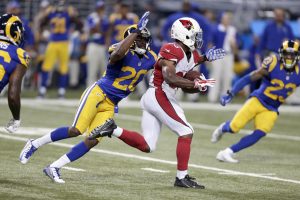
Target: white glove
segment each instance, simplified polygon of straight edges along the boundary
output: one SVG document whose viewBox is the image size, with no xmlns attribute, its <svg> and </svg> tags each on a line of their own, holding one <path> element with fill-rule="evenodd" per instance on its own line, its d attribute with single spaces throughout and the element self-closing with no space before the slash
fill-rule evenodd
<svg viewBox="0 0 300 200">
<path fill-rule="evenodd" d="M 214 87 L 214 85 L 216 82 L 216 80 L 212 78 L 210 79 L 206 79 L 206 78 L 202 73 L 199 78 L 200 79 L 195 79 L 194 81 L 195 85 L 194 86 L 195 88 L 199 88 L 199 90 L 203 92 L 207 90 L 207 87 Z"/>
<path fill-rule="evenodd" d="M 11 119 L 8 123 L 6 127 L 5 128 L 8 132 L 13 133 L 14 133 L 19 129 L 21 122 L 21 120 L 19 120 Z"/>
</svg>

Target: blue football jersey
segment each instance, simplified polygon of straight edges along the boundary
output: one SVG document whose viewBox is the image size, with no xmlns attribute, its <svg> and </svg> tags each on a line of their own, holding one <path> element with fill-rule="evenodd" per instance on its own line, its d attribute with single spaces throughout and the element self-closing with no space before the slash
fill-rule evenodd
<svg viewBox="0 0 300 200">
<path fill-rule="evenodd" d="M 279 55 L 273 55 L 266 58 L 263 63 L 262 66 L 269 72 L 268 76 L 263 78 L 262 83 L 258 89 L 253 92 L 250 96 L 256 96 L 259 100 L 267 109 L 278 112 L 278 107 L 284 102 L 286 98 L 292 94 L 296 88 L 300 85 L 300 81 L 299 66 L 297 65 L 294 71 L 290 72 L 284 69 L 283 65 L 280 61 Z"/>
<path fill-rule="evenodd" d="M 30 58 L 28 55 L 23 49 L 11 44 L 1 41 L 0 42 L 0 93 L 4 87 L 8 84 L 10 75 L 11 75 L 16 68 L 18 64 L 21 64 L 28 68 Z"/>
<path fill-rule="evenodd" d="M 48 18 L 50 22 L 50 33 L 51 31 L 50 40 L 53 41 L 67 41 L 68 39 L 71 20 L 69 13 L 66 11 L 60 12 L 56 11 L 52 11 L 48 16 Z"/>
<path fill-rule="evenodd" d="M 107 69 L 105 74 L 97 83 L 107 96 L 111 100 L 116 104 L 121 100 L 129 95 L 134 90 L 136 86 L 143 78 L 146 73 L 152 68 L 156 61 L 156 54 L 152 51 L 148 51 L 145 55 L 140 58 L 134 51 L 128 51 L 124 58 L 117 62 L 113 64 L 108 64 Z"/>
</svg>

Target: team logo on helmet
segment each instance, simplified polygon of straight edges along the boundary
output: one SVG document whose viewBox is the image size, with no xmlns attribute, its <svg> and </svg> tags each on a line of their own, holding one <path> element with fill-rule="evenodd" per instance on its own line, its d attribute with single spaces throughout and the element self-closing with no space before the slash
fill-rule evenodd
<svg viewBox="0 0 300 200">
<path fill-rule="evenodd" d="M 179 20 L 186 29 L 191 30 L 193 27 L 194 29 L 192 22 L 190 20 L 186 20 L 182 19 L 183 20 Z"/>
</svg>

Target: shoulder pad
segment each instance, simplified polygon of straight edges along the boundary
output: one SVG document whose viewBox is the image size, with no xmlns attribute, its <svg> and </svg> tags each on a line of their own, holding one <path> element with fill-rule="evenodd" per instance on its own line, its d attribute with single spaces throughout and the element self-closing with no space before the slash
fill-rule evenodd
<svg viewBox="0 0 300 200">
<path fill-rule="evenodd" d="M 30 58 L 27 52 L 21 48 L 17 48 L 17 55 L 20 63 L 26 67 L 28 67 L 30 62 Z"/>
<path fill-rule="evenodd" d="M 160 48 L 159 56 L 160 58 L 164 58 L 168 60 L 172 60 L 173 61 L 178 62 L 184 57 L 184 53 L 180 46 L 175 43 L 168 43 L 164 45 L 163 45 L 161 49 Z"/>
</svg>

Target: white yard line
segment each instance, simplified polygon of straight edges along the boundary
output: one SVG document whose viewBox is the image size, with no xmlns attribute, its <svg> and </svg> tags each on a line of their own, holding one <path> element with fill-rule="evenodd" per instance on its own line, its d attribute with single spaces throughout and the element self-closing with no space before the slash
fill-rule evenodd
<svg viewBox="0 0 300 200">
<path fill-rule="evenodd" d="M 86 171 L 86 170 L 78 168 L 70 167 L 62 167 L 62 168 L 67 170 L 79 172 L 83 172 Z"/>
<path fill-rule="evenodd" d="M 191 168 L 204 169 L 210 171 L 214 171 L 220 173 L 220 172 L 227 173 L 236 174 L 236 175 L 252 177 L 270 180 L 274 180 L 284 182 L 298 184 L 300 184 L 300 181 L 298 180 L 287 179 L 283 178 L 275 177 L 253 173 L 249 173 L 232 170 L 230 170 L 219 168 L 200 165 L 193 164 L 189 164 L 190 169 Z M 91 149 L 90 151 L 98 153 L 102 153 L 110 155 L 128 158 L 131 158 L 139 160 L 149 161 L 159 163 L 174 165 L 178 164 L 177 163 L 176 161 L 171 161 L 154 158 L 144 156 L 140 156 L 132 154 L 129 154 L 117 152 L 106 150 L 97 149 L 95 148 L 96 149 Z M 27 141 L 28 139 L 21 137 L 2 134 L 0 134 L 0 138 L 19 141 Z M 72 148 L 73 146 L 74 145 L 58 142 L 60 143 L 50 143 L 50 145 L 58 146 L 61 147 Z"/>
<path fill-rule="evenodd" d="M 166 170 L 162 170 L 151 168 L 141 168 L 142 170 L 154 172 L 163 173 L 168 173 L 171 171 Z"/>
</svg>

